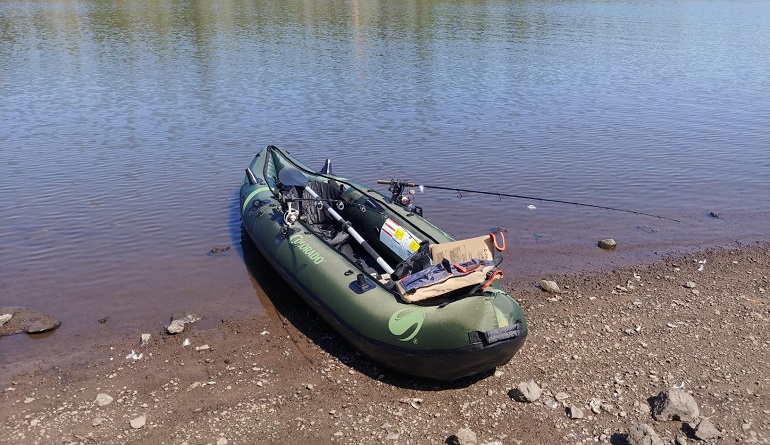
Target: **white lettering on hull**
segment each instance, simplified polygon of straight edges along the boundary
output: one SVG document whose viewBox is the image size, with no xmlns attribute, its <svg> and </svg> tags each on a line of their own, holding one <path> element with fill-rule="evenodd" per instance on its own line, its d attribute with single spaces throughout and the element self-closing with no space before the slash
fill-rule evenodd
<svg viewBox="0 0 770 445">
<path fill-rule="evenodd" d="M 299 251 L 303 253 L 307 256 L 310 261 L 317 265 L 322 263 L 324 261 L 324 257 L 320 254 L 311 246 L 307 243 L 302 235 L 296 235 L 291 237 L 291 244 L 299 248 Z"/>
</svg>

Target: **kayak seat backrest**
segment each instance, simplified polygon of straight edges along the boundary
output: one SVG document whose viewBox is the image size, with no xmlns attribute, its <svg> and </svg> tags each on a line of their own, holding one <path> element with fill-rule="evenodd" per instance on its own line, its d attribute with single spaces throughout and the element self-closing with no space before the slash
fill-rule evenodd
<svg viewBox="0 0 770 445">
<path fill-rule="evenodd" d="M 348 239 L 348 233 L 342 230 L 341 224 L 331 217 L 323 207 L 319 207 L 311 194 L 303 190 L 302 195 L 303 200 L 300 205 L 300 213 L 304 218 L 307 224 L 314 233 L 324 238 L 333 245 L 337 246 Z M 340 189 L 331 184 L 323 182 L 310 181 L 308 185 L 322 200 L 340 200 L 342 196 Z M 334 202 L 326 202 L 334 209 Z"/>
</svg>

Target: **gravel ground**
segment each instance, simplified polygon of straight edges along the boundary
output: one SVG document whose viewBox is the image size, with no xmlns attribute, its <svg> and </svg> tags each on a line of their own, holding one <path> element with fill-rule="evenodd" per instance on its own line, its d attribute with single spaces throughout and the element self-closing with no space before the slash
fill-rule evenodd
<svg viewBox="0 0 770 445">
<path fill-rule="evenodd" d="M 541 277 L 556 282 L 562 291 L 554 295 L 541 290 L 536 283 L 508 281 L 506 285 L 525 310 L 531 330 L 528 342 L 510 363 L 482 375 L 449 384 L 409 378 L 379 369 L 343 342 L 295 297 L 274 307 L 257 319 L 224 320 L 217 329 L 203 330 L 190 323 L 180 335 L 152 332 L 146 345 L 140 345 L 141 331 L 87 346 L 92 354 L 0 376 L 0 443 L 163 444 L 440 444 L 444 443 L 479 444 L 770 443 L 770 296 L 770 244 L 724 248 L 662 260 L 656 264 L 584 275 Z M 698 420 L 716 427 L 708 434 L 694 422 L 653 419 L 657 394 L 676 387 L 691 395 L 699 410 Z"/>
</svg>

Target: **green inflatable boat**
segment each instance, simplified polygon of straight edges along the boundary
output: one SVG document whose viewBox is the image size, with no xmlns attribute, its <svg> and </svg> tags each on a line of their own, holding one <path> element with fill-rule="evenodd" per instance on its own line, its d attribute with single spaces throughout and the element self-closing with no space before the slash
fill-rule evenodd
<svg viewBox="0 0 770 445">
<path fill-rule="evenodd" d="M 240 193 L 240 207 L 243 226 L 258 249 L 293 289 L 337 332 L 366 356 L 383 367 L 410 375 L 442 380 L 453 380 L 486 371 L 508 362 L 522 346 L 529 332 L 522 309 L 494 280 L 503 274 L 498 268 L 505 245 L 503 230 L 494 230 L 476 238 L 457 241 L 422 217 L 422 209 L 412 205 L 409 192 L 403 193 L 408 183 L 393 181 L 377 181 L 388 184 L 392 196 L 387 197 L 365 186 L 332 174 L 329 160 L 321 171 L 314 171 L 277 147 L 268 146 L 257 154 L 248 168 Z"/>
</svg>

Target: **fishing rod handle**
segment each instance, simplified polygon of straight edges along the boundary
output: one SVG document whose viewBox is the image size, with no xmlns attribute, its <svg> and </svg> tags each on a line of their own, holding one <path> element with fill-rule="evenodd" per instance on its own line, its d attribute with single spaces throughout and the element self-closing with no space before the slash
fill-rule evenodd
<svg viewBox="0 0 770 445">
<path fill-rule="evenodd" d="M 406 186 L 413 187 L 418 186 L 418 184 L 411 182 L 400 182 L 399 184 L 405 185 Z M 377 180 L 376 183 L 381 184 L 390 184 L 394 181 L 388 180 Z"/>
</svg>

